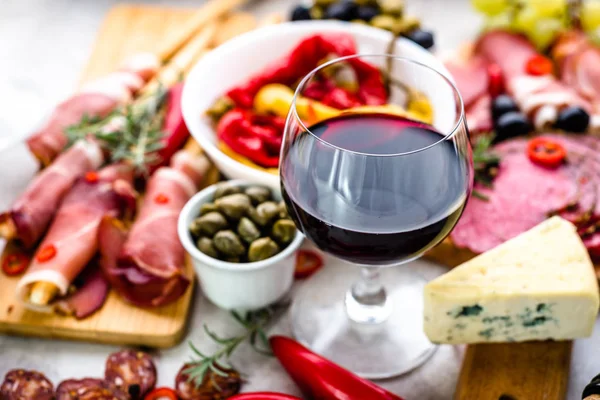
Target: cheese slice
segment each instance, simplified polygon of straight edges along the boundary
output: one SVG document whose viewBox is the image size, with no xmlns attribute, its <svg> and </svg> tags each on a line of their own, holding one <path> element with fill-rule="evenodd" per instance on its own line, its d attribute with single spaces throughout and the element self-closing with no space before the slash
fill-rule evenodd
<svg viewBox="0 0 600 400">
<path fill-rule="evenodd" d="M 598 285 L 593 266 L 574 225 L 559 217 L 553 217 L 530 230 L 485 253 L 478 256 L 430 282 L 426 285 L 424 295 L 424 329 L 431 342 L 456 344 L 488 342 L 515 342 L 533 340 L 564 340 L 590 336 L 592 331 L 599 307 Z"/>
</svg>

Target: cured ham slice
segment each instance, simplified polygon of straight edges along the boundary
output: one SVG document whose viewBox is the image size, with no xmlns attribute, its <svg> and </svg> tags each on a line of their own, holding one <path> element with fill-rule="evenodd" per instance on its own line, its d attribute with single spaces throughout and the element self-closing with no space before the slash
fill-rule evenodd
<svg viewBox="0 0 600 400">
<path fill-rule="evenodd" d="M 25 247 L 30 248 L 38 242 L 48 227 L 63 198 L 71 188 L 77 178 L 86 172 L 97 169 L 103 161 L 102 152 L 98 144 L 90 141 L 80 141 L 63 154 L 49 167 L 37 175 L 22 195 L 16 200 L 11 209 L 0 215 L 0 236 L 11 240 L 16 239 Z"/>
<path fill-rule="evenodd" d="M 26 274 L 22 277 L 17 286 L 17 297 L 34 310 L 51 311 L 50 300 L 57 294 L 65 296 L 74 280 L 93 258 L 98 248 L 98 229 L 103 218 L 107 216 L 120 218 L 135 208 L 135 194 L 132 188 L 133 170 L 128 166 L 119 164 L 106 167 L 96 174 L 89 174 L 77 181 L 62 203 L 46 236 L 40 245 Z"/>
<path fill-rule="evenodd" d="M 504 31 L 491 31 L 480 37 L 476 47 L 476 52 L 488 61 L 499 66 L 503 72 L 505 78 L 507 90 L 515 99 L 521 109 L 534 123 L 538 129 L 555 121 L 560 110 L 569 106 L 577 106 L 592 114 L 592 105 L 572 88 L 557 79 L 552 75 L 534 76 L 527 74 L 526 67 L 529 60 L 538 54 L 533 45 L 522 36 Z M 537 116 L 540 111 L 543 115 Z"/>
<path fill-rule="evenodd" d="M 119 70 L 84 85 L 81 90 L 58 105 L 41 129 L 34 133 L 27 141 L 27 145 L 35 157 L 44 165 L 48 165 L 58 156 L 68 142 L 63 130 L 69 126 L 78 123 L 84 116 L 91 117 L 105 117 L 119 105 L 130 101 L 135 93 L 144 85 L 146 81 L 156 73 L 160 64 L 158 59 L 154 54 L 147 54 L 138 54 L 127 60 Z"/>
<path fill-rule="evenodd" d="M 170 167 L 159 168 L 151 177 L 147 185 L 146 195 L 136 220 L 128 234 L 113 218 L 105 218 L 100 229 L 100 240 L 101 264 L 105 275 L 114 288 L 129 302 L 142 307 L 154 307 L 167 304 L 179 298 L 189 286 L 190 280 L 185 271 L 185 251 L 178 239 L 177 228 L 179 213 L 186 203 L 195 193 L 209 167 L 208 161 L 204 156 L 196 157 L 182 150 L 175 154 L 171 161 Z"/>
</svg>

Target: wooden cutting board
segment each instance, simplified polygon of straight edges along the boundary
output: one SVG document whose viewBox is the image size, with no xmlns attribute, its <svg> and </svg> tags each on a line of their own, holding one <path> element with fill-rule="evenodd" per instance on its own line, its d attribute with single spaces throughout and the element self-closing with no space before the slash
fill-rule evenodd
<svg viewBox="0 0 600 400">
<path fill-rule="evenodd" d="M 176 303 L 156 309 L 140 309 L 123 302 L 116 293 L 110 292 L 107 300 L 102 309 L 90 317 L 80 321 L 70 317 L 35 313 L 27 310 L 15 301 L 14 294 L 18 278 L 8 278 L 0 275 L 0 332 L 11 334 L 91 341 L 127 345 L 140 345 L 154 347 L 169 347 L 178 343 L 183 337 L 193 295 L 193 284 Z M 175 29 L 188 19 L 191 13 L 184 10 L 124 5 L 113 8 L 107 16 L 100 30 L 89 61 L 82 78 L 83 82 L 113 71 L 125 57 L 139 51 L 151 51 L 169 30 Z M 188 265 L 189 273 L 193 274 L 191 266 Z"/>
</svg>

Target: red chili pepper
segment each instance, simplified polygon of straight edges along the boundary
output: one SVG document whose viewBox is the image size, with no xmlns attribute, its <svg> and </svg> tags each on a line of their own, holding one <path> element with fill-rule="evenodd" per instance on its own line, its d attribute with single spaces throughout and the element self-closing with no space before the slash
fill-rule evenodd
<svg viewBox="0 0 600 400">
<path fill-rule="evenodd" d="M 488 92 L 493 98 L 505 92 L 504 83 L 504 79 L 502 69 L 496 64 L 490 64 L 487 69 L 488 75 Z"/>
<path fill-rule="evenodd" d="M 559 143 L 553 140 L 541 137 L 532 139 L 528 144 L 527 153 L 531 161 L 538 165 L 550 168 L 558 168 L 564 161 L 567 154 L 565 148 Z"/>
<path fill-rule="evenodd" d="M 526 64 L 526 72 L 531 75 L 540 76 L 550 74 L 553 72 L 553 65 L 552 61 L 548 58 L 540 54 L 537 54 L 529 59 Z"/>
<path fill-rule="evenodd" d="M 352 399 L 387 400 L 402 400 L 402 398 L 384 389 L 365 379 L 359 377 L 326 359 L 312 352 L 297 342 L 289 338 L 281 336 L 270 337 L 270 344 L 275 355 L 306 397 L 313 399 L 326 400 Z"/>
<path fill-rule="evenodd" d="M 322 267 L 324 263 L 322 258 L 317 252 L 310 250 L 302 249 L 297 252 L 295 269 L 294 276 L 297 279 L 303 279 L 309 277 Z"/>
<path fill-rule="evenodd" d="M 36 255 L 36 260 L 39 262 L 45 262 L 50 260 L 55 257 L 56 253 L 57 255 L 57 250 L 55 246 L 51 244 L 47 245 L 46 245 L 40 249 Z"/>
<path fill-rule="evenodd" d="M 275 116 L 258 115 L 249 110 L 233 109 L 224 115 L 219 122 L 217 129 L 218 137 L 235 152 L 249 159 L 258 165 L 267 168 L 278 167 L 279 163 L 279 155 L 285 120 L 279 117 Z"/>
<path fill-rule="evenodd" d="M 178 400 L 178 397 L 176 393 L 173 389 L 166 387 L 161 387 L 153 390 L 144 397 L 144 400 L 161 400 L 165 399 L 174 400 Z"/>
<path fill-rule="evenodd" d="M 87 173 L 86 171 L 84 178 L 86 181 L 90 183 L 94 183 L 98 181 L 99 177 L 97 172 L 95 171 L 88 171 Z"/>
<path fill-rule="evenodd" d="M 29 256 L 26 254 L 18 252 L 20 253 L 15 253 L 5 254 L 2 265 L 2 270 L 6 276 L 13 276 L 18 275 L 25 271 L 29 263 Z"/>
<path fill-rule="evenodd" d="M 257 392 L 253 393 L 247 393 L 234 395 L 234 396 L 229 398 L 229 400 L 303 400 L 297 397 L 285 394 L 272 392 Z"/>
<path fill-rule="evenodd" d="M 154 201 L 159 204 L 167 204 L 169 201 L 169 197 L 162 193 L 159 193 L 159 194 L 155 196 Z"/>
</svg>

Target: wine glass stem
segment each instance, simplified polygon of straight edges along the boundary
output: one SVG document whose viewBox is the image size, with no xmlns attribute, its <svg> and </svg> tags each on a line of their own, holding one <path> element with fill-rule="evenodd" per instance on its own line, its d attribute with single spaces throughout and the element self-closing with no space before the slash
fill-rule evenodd
<svg viewBox="0 0 600 400">
<path fill-rule="evenodd" d="M 380 278 L 380 269 L 377 267 L 361 267 L 361 279 L 352 286 L 346 294 L 345 303 L 346 311 L 349 318 L 355 322 L 365 324 L 378 324 L 384 322 L 388 318 L 391 313 L 391 303 L 388 299 Z"/>
</svg>

